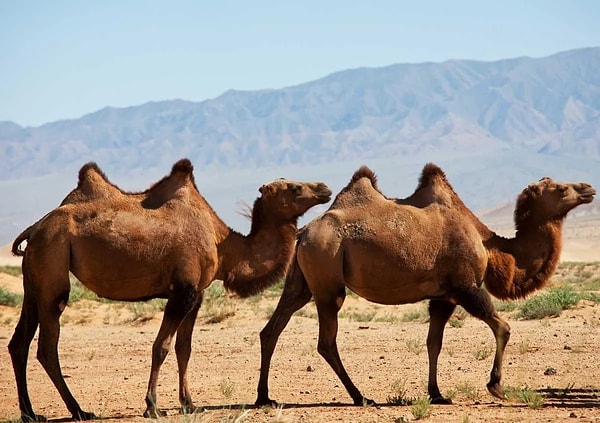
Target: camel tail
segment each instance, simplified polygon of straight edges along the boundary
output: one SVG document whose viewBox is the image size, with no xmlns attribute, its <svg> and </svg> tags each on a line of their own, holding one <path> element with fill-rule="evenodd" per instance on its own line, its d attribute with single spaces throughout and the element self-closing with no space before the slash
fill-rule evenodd
<svg viewBox="0 0 600 423">
<path fill-rule="evenodd" d="M 25 255 L 25 249 L 21 248 L 21 244 L 29 239 L 33 228 L 35 224 L 30 226 L 18 235 L 14 241 L 12 245 L 11 251 L 13 255 L 17 256 L 21 256 L 21 257 Z"/>
</svg>

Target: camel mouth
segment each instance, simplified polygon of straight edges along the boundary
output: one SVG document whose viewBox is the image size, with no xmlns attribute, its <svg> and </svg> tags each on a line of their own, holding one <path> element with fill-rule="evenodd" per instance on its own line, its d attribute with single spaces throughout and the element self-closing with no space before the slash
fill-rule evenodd
<svg viewBox="0 0 600 423">
<path fill-rule="evenodd" d="M 582 203 L 589 203 L 593 201 L 595 194 L 596 196 L 596 191 L 594 188 L 590 187 L 584 191 L 579 194 L 579 198 Z"/>
<path fill-rule="evenodd" d="M 326 203 L 330 201 L 333 193 L 332 192 L 328 187 L 323 184 L 319 188 L 321 189 L 315 190 L 313 192 L 315 197 L 318 202 L 322 203 Z"/>
</svg>

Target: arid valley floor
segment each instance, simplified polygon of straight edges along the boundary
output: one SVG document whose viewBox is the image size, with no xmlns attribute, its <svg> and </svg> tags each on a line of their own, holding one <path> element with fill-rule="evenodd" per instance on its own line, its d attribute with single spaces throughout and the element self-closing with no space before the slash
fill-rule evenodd
<svg viewBox="0 0 600 423">
<path fill-rule="evenodd" d="M 264 294 L 245 300 L 221 296 L 206 300 L 196 325 L 189 371 L 190 385 L 194 401 L 205 410 L 192 416 L 180 416 L 178 408 L 176 360 L 173 350 L 167 357 L 159 378 L 158 405 L 169 413 L 164 422 L 399 422 L 416 420 L 414 406 L 394 404 L 394 399 L 420 399 L 427 395 L 426 303 L 401 306 L 377 306 L 349 294 L 341 314 L 338 341 L 341 356 L 348 372 L 364 395 L 375 400 L 380 405 L 372 407 L 356 407 L 331 369 L 316 351 L 318 327 L 314 306 L 310 304 L 294 316 L 281 337 L 271 367 L 270 396 L 282 404 L 280 408 L 254 408 L 260 360 L 259 334 L 277 303 L 277 292 L 270 290 Z M 503 308 L 501 314 L 511 324 L 512 334 L 504 359 L 503 384 L 511 392 L 520 394 L 503 401 L 490 396 L 485 387 L 491 367 L 495 345 L 491 331 L 483 322 L 459 312 L 453 324 L 447 327 L 439 365 L 439 382 L 443 393 L 453 398 L 453 405 L 431 405 L 426 422 L 511 422 L 600 421 L 600 302 L 582 300 L 558 316 L 528 320 L 518 317 L 518 309 Z M 144 399 L 149 374 L 151 347 L 163 314 L 152 304 L 105 303 L 84 299 L 71 304 L 63 314 L 59 353 L 66 380 L 84 410 L 92 411 L 107 421 L 126 423 L 143 421 Z M 599 224 L 587 222 L 587 226 L 567 228 L 563 258 L 565 262 L 553 280 L 552 286 L 561 286 L 563 280 L 577 274 L 591 281 L 600 279 Z M 6 347 L 18 318 L 20 307 L 0 306 L 0 421 L 17 421 L 19 414 L 14 377 Z M 34 409 L 54 421 L 63 421 L 70 417 L 56 390 L 35 358 L 37 335 L 32 344 L 29 362 L 29 387 Z M 11 292 L 22 292 L 22 279 L 0 272 L 0 287 Z M 5 246 L 0 264 L 19 264 L 8 256 Z M 209 319 L 222 321 L 208 324 Z"/>
</svg>

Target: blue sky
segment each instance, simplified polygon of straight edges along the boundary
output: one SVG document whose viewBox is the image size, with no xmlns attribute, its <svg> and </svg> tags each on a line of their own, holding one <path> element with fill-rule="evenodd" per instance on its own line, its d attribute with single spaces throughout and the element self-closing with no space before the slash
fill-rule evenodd
<svg viewBox="0 0 600 423">
<path fill-rule="evenodd" d="M 76 118 L 106 106 L 122 107 L 175 98 L 198 101 L 216 97 L 229 89 L 248 90 L 285 87 L 317 79 L 333 72 L 349 68 L 383 66 L 395 63 L 438 62 L 450 59 L 494 60 L 519 56 L 541 57 L 565 50 L 600 45 L 600 2 L 594 0 L 416 1 L 260 1 L 134 1 L 60 1 L 0 0 L 0 121 L 7 120 L 26 126 L 36 126 L 59 119 Z"/>
</svg>

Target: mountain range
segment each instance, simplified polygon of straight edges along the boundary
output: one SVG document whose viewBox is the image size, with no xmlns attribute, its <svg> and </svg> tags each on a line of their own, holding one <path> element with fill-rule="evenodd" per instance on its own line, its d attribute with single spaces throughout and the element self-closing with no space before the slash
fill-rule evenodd
<svg viewBox="0 0 600 423">
<path fill-rule="evenodd" d="M 123 108 L 108 107 L 75 119 L 56 121 L 36 127 L 22 127 L 12 122 L 0 122 L 0 243 L 59 203 L 63 196 L 76 184 L 76 170 L 85 162 L 96 161 L 114 181 L 132 185 L 131 189 L 143 189 L 167 172 L 178 158 L 189 157 L 203 178 L 198 182 L 202 193 L 213 195 L 216 203 L 229 202 L 225 214 L 230 217 L 236 200 L 251 202 L 264 178 L 283 176 L 326 181 L 334 190 L 344 185 L 358 165 L 367 164 L 382 176 L 381 185 L 402 191 L 391 196 L 409 196 L 423 164 L 432 160 L 443 166 L 455 188 L 473 208 L 483 210 L 510 200 L 528 183 L 543 176 L 583 180 L 600 186 L 600 46 L 562 52 L 543 58 L 521 57 L 495 61 L 450 60 L 442 63 L 397 64 L 378 68 L 363 68 L 340 71 L 314 81 L 280 89 L 249 91 L 228 91 L 216 98 L 200 102 L 177 100 L 161 101 Z"/>
</svg>

